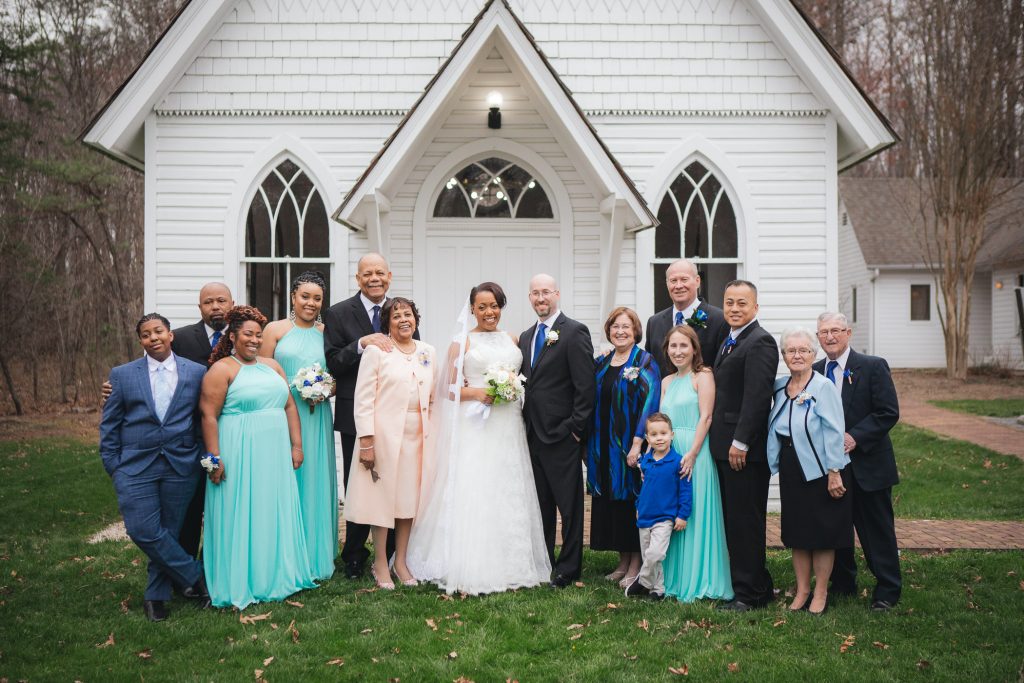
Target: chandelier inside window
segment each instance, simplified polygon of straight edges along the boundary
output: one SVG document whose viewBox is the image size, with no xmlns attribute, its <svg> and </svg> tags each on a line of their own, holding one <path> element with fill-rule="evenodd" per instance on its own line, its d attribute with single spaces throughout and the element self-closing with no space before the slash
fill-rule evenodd
<svg viewBox="0 0 1024 683">
<path fill-rule="evenodd" d="M 540 182 L 524 169 L 509 161 L 495 157 L 490 157 L 471 163 L 447 180 L 436 202 L 433 215 L 439 218 L 530 218 L 550 219 L 554 217 L 549 199 Z"/>
</svg>

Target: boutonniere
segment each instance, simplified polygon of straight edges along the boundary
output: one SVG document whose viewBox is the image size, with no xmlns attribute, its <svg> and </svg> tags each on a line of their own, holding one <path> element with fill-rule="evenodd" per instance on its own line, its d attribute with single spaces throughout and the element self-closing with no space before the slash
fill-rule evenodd
<svg viewBox="0 0 1024 683">
<path fill-rule="evenodd" d="M 798 394 L 796 398 L 794 399 L 797 405 L 802 405 L 807 402 L 813 402 L 814 398 L 808 391 L 803 391 Z"/>
<path fill-rule="evenodd" d="M 695 328 L 703 329 L 707 327 L 708 314 L 704 310 L 697 308 L 691 316 L 683 321 L 689 326 Z"/>
<path fill-rule="evenodd" d="M 430 358 L 428 352 L 422 350 L 418 355 L 418 359 L 420 363 L 424 367 L 430 367 Z"/>
<path fill-rule="evenodd" d="M 852 385 L 854 377 L 852 371 L 849 369 L 844 369 L 843 378 L 846 379 L 848 384 Z"/>
<path fill-rule="evenodd" d="M 546 335 L 545 342 L 545 346 L 549 346 L 553 345 L 558 342 L 559 338 L 559 332 L 556 330 L 549 330 Z"/>
<path fill-rule="evenodd" d="M 630 381 L 635 381 L 639 377 L 640 373 L 640 368 L 635 366 L 625 368 L 622 372 L 622 376 L 625 380 Z"/>
</svg>

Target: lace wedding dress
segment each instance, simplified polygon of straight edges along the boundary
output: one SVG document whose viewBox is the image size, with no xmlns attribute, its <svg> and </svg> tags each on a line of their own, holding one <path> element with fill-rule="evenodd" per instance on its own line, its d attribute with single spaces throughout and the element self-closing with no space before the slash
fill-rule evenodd
<svg viewBox="0 0 1024 683">
<path fill-rule="evenodd" d="M 423 469 L 426 489 L 409 541 L 408 565 L 415 578 L 434 583 L 449 593 L 482 594 L 538 585 L 549 580 L 551 568 L 545 544 L 539 507 L 520 404 L 515 403 L 492 406 L 486 419 L 479 413 L 479 401 L 444 401 L 440 409 L 454 411 L 446 425 L 454 434 L 431 434 L 439 446 Z M 523 359 L 518 347 L 505 332 L 469 333 L 469 345 L 461 367 L 469 387 L 485 387 L 484 374 L 493 363 L 509 364 L 518 372 Z"/>
</svg>

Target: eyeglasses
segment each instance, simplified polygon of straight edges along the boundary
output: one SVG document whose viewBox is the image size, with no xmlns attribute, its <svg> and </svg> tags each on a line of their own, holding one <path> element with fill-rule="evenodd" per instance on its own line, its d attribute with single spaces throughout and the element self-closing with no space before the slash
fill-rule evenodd
<svg viewBox="0 0 1024 683">
<path fill-rule="evenodd" d="M 847 332 L 847 328 L 832 328 L 824 330 L 818 330 L 817 335 L 820 337 L 828 337 L 826 336 L 838 337 L 841 333 Z"/>
<path fill-rule="evenodd" d="M 544 289 L 546 290 L 533 290 L 529 292 L 530 296 L 538 298 L 547 298 L 554 294 L 555 291 Z"/>
<path fill-rule="evenodd" d="M 787 356 L 795 356 L 797 355 L 806 356 L 815 354 L 814 350 L 807 348 L 800 348 L 796 349 L 787 349 L 783 351 L 783 354 Z"/>
</svg>

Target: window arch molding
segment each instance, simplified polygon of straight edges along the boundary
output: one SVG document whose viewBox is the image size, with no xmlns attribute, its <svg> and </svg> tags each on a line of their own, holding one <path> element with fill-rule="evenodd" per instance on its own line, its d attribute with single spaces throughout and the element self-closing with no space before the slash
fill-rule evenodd
<svg viewBox="0 0 1024 683">
<path fill-rule="evenodd" d="M 248 183 L 238 182 L 228 204 L 228 220 L 234 220 L 234 231 L 225 231 L 224 258 L 224 281 L 230 287 L 237 304 L 249 303 L 246 288 L 245 240 L 249 208 L 260 187 L 269 174 L 285 160 L 290 160 L 307 176 L 322 199 L 327 215 L 327 223 L 329 256 L 323 260 L 330 264 L 328 275 L 332 283 L 346 282 L 348 257 L 348 241 L 346 231 L 337 230 L 330 213 L 342 202 L 341 190 L 334 181 L 330 169 L 314 150 L 291 134 L 283 134 L 274 138 L 255 154 L 241 171 L 233 172 L 234 178 L 248 178 Z M 331 298 L 338 301 L 348 291 L 343 287 L 332 287 Z M 325 307 L 334 302 L 325 300 Z"/>
<path fill-rule="evenodd" d="M 480 220 L 466 219 L 436 219 L 432 217 L 434 206 L 447 180 L 457 171 L 476 160 L 488 156 L 498 156 L 520 166 L 543 183 L 552 207 L 554 219 L 550 221 L 538 220 L 529 221 L 558 231 L 560 241 L 560 272 L 556 273 L 563 299 L 571 301 L 574 287 L 572 276 L 573 211 L 570 197 L 557 172 L 541 155 L 523 144 L 500 137 L 487 137 L 472 141 L 455 149 L 437 163 L 420 186 L 413 213 L 413 254 L 426 254 L 427 231 L 458 221 L 468 228 L 481 225 Z M 426 265 L 424 259 L 413 259 L 413 298 L 426 300 Z M 506 219 L 496 219 L 510 225 L 522 222 Z"/>
<path fill-rule="evenodd" d="M 753 216 L 753 203 L 739 171 L 724 152 L 710 141 L 700 136 L 693 136 L 665 154 L 648 175 L 645 184 L 644 197 L 650 207 L 657 210 L 673 183 L 688 166 L 697 161 L 715 176 L 720 183 L 733 208 L 737 235 L 737 276 L 757 282 L 759 269 L 758 236 L 755 222 L 749 218 Z M 655 299 L 653 272 L 655 257 L 655 228 L 637 233 L 637 260 L 636 281 L 639 311 L 642 317 L 656 313 L 653 303 Z"/>
</svg>

